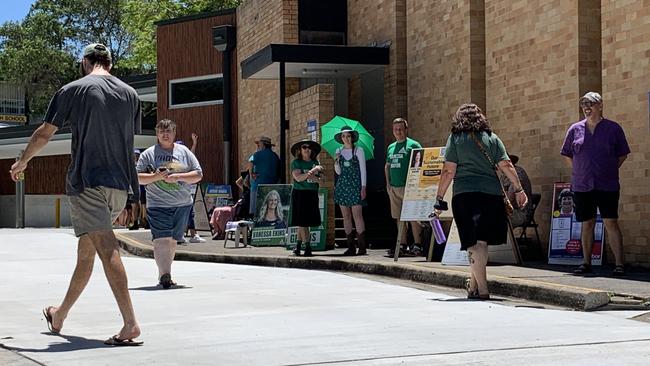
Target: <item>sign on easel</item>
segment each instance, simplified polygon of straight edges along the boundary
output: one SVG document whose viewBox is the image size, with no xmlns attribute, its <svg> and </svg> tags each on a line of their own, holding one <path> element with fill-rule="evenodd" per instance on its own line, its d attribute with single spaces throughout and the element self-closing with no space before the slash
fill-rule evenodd
<svg viewBox="0 0 650 366">
<path fill-rule="evenodd" d="M 467 251 L 461 251 L 461 244 L 460 239 L 455 221 L 453 221 L 451 225 L 450 231 L 447 242 L 446 242 L 441 264 L 446 265 L 469 266 Z M 513 246 L 514 235 L 507 235 L 507 243 L 503 245 L 494 245 L 488 246 L 489 261 L 492 263 L 511 264 L 519 264 Z"/>
<path fill-rule="evenodd" d="M 429 216 L 434 210 L 435 197 L 436 195 L 444 161 L 444 147 L 431 147 L 433 148 L 414 149 L 411 151 L 403 201 L 401 210 L 400 221 L 429 221 Z M 402 226 L 400 226 L 397 237 L 394 260 L 398 260 Z M 452 215 L 451 210 L 441 214 L 441 219 L 450 219 Z M 434 240 L 432 238 L 428 257 L 431 258 Z M 451 188 L 445 196 L 445 200 L 451 197 Z"/>
<path fill-rule="evenodd" d="M 218 185 L 210 183 L 202 183 L 196 186 L 196 190 L 193 195 L 194 199 L 194 213 L 195 227 L 197 231 L 208 231 L 212 232 L 212 228 L 210 224 L 210 214 L 214 209 L 216 207 L 226 206 L 232 198 L 231 187 L 228 185 Z"/>
</svg>

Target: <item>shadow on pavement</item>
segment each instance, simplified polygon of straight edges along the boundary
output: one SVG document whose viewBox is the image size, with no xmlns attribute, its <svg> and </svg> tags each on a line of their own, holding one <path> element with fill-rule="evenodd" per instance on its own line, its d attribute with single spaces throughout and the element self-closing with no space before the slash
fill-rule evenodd
<svg viewBox="0 0 650 366">
<path fill-rule="evenodd" d="M 129 288 L 130 291 L 162 291 L 177 290 L 188 289 L 192 289 L 192 287 L 181 285 L 172 286 L 172 287 L 168 289 L 164 289 L 160 286 L 157 285 L 153 286 L 146 286 L 134 288 Z"/>
<path fill-rule="evenodd" d="M 58 334 L 54 334 L 49 332 L 43 332 L 42 334 L 60 337 L 66 340 L 68 342 L 62 342 L 50 343 L 47 348 L 40 349 L 34 348 L 25 348 L 0 344 L 1 347 L 11 351 L 20 352 L 47 353 L 66 352 L 81 350 L 101 348 L 112 348 L 112 347 L 104 344 L 104 340 L 89 339 L 82 337 Z"/>
</svg>

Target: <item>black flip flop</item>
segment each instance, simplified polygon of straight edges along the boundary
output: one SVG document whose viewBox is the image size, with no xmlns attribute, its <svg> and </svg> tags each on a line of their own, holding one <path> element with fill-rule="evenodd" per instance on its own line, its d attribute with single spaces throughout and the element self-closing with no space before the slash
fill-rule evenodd
<svg viewBox="0 0 650 366">
<path fill-rule="evenodd" d="M 142 341 L 136 341 L 132 339 L 121 339 L 116 335 L 104 341 L 105 345 L 121 347 L 119 346 L 142 346 L 144 342 Z"/>
<path fill-rule="evenodd" d="M 52 324 L 53 318 L 49 311 L 52 307 L 53 306 L 48 306 L 43 309 L 42 312 L 46 320 L 48 329 L 51 333 L 58 334 L 60 333 L 60 329 L 55 328 Z"/>
</svg>

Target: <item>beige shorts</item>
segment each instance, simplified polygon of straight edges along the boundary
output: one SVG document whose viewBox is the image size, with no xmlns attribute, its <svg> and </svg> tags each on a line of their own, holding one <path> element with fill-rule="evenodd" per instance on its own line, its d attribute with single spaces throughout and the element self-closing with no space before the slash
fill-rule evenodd
<svg viewBox="0 0 650 366">
<path fill-rule="evenodd" d="M 128 195 L 126 191 L 101 186 L 93 188 L 87 188 L 79 195 L 73 195 L 69 197 L 71 206 L 70 210 L 71 220 L 76 236 L 79 237 L 90 232 L 112 230 L 114 221 L 120 214 L 125 207 L 126 201 Z"/>
<path fill-rule="evenodd" d="M 401 212 L 404 195 L 405 187 L 398 187 L 388 186 L 388 193 L 390 202 L 391 214 L 392 218 L 397 219 L 401 218 Z"/>
</svg>

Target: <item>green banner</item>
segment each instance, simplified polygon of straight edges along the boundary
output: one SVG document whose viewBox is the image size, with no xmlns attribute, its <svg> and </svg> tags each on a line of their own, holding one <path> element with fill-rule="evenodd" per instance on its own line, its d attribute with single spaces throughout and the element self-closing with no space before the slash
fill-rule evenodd
<svg viewBox="0 0 650 366">
<path fill-rule="evenodd" d="M 310 241 L 312 249 L 316 251 L 323 251 L 326 249 L 327 223 L 327 190 L 324 188 L 319 188 L 319 208 L 321 216 L 321 225 L 319 226 L 310 228 Z M 289 227 L 289 240 L 286 249 L 291 250 L 295 249 L 297 238 L 297 227 Z"/>
<path fill-rule="evenodd" d="M 255 206 L 254 225 L 250 246 L 285 246 L 287 242 L 288 230 L 288 223 L 292 185 L 288 184 L 257 185 L 257 190 Z"/>
</svg>

